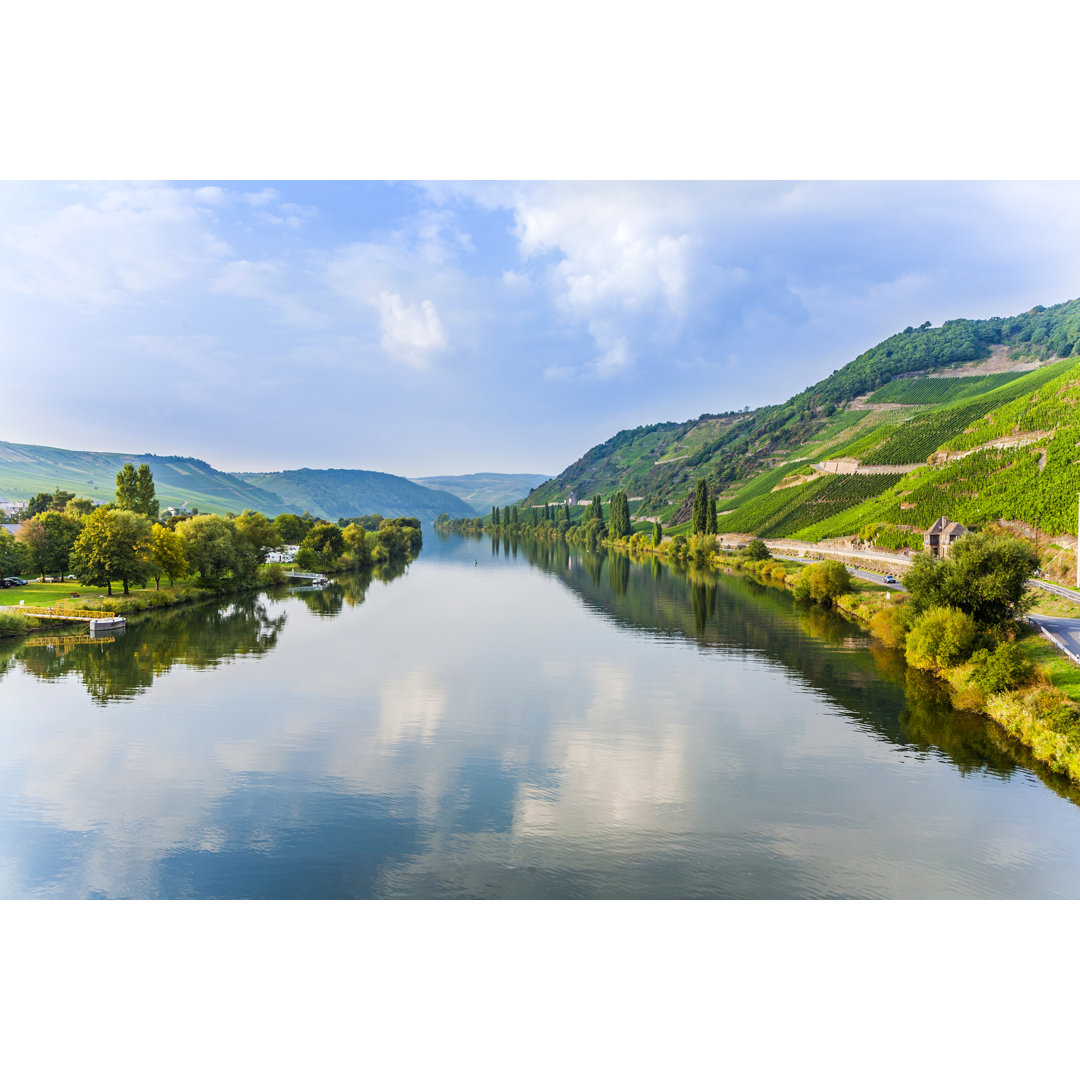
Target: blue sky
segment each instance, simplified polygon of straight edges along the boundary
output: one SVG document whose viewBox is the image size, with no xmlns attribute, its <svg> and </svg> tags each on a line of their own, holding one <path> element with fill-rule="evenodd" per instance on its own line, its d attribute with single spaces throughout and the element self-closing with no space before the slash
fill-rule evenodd
<svg viewBox="0 0 1080 1080">
<path fill-rule="evenodd" d="M 179 183 L 0 183 L 0 347 L 4 378 L 2 439 L 67 447 L 198 456 L 223 469 L 369 468 L 410 475 L 487 470 L 557 472 L 620 428 L 781 401 L 905 325 L 1016 312 L 1080 296 L 1080 186 L 1074 183 L 850 182 L 527 183 L 225 182 L 209 179 Z"/>
</svg>

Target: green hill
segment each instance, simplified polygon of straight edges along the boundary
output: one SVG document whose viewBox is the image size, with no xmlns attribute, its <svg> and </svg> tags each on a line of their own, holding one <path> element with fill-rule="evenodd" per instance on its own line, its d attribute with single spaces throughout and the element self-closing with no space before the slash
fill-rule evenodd
<svg viewBox="0 0 1080 1080">
<path fill-rule="evenodd" d="M 435 491 L 398 476 L 358 470 L 300 470 L 276 473 L 236 474 L 218 471 L 204 461 L 193 458 L 71 450 L 27 444 L 0 442 L 0 498 L 27 501 L 40 491 L 51 492 L 58 488 L 105 503 L 115 498 L 116 475 L 127 462 L 149 465 L 161 507 L 181 505 L 216 514 L 254 509 L 272 517 L 284 512 L 309 513 L 332 520 L 375 513 L 388 517 L 415 516 L 430 522 L 444 512 L 456 517 L 474 515 L 470 505 L 451 494 Z"/>
<path fill-rule="evenodd" d="M 413 516 L 430 523 L 445 511 L 453 517 L 474 516 L 471 506 L 455 495 L 425 487 L 399 476 L 378 472 L 348 469 L 301 469 L 271 473 L 249 473 L 237 474 L 244 481 L 269 495 L 329 520 L 378 513 L 388 517 Z"/>
<path fill-rule="evenodd" d="M 218 471 L 200 459 L 181 457 L 70 450 L 36 445 L 0 442 L 0 496 L 21 501 L 28 500 L 41 491 L 51 492 L 58 488 L 101 502 L 109 502 L 115 497 L 116 475 L 125 463 L 147 464 L 153 472 L 158 499 L 162 506 L 187 504 L 204 512 L 222 513 L 250 508 L 271 516 L 296 509 L 271 492 L 253 486 L 233 474 Z"/>
<path fill-rule="evenodd" d="M 471 474 L 433 476 L 412 478 L 413 482 L 432 489 L 454 495 L 468 503 L 475 513 L 488 513 L 493 505 L 502 506 L 517 502 L 525 497 L 538 486 L 551 478 L 546 474 L 475 473 Z"/>
<path fill-rule="evenodd" d="M 704 414 L 696 420 L 661 423 L 621 432 L 589 452 L 525 499 L 527 505 L 627 492 L 636 517 L 654 516 L 676 526 L 689 517 L 688 495 L 701 477 L 720 498 L 720 530 L 812 539 L 851 534 L 878 522 L 923 529 L 942 513 L 973 526 L 999 518 L 1038 523 L 1045 532 L 1075 532 L 1080 472 L 1076 449 L 1080 438 L 1080 299 L 1006 318 L 948 321 L 941 327 L 911 327 L 864 352 L 847 365 L 782 404 L 740 413 Z"/>
</svg>

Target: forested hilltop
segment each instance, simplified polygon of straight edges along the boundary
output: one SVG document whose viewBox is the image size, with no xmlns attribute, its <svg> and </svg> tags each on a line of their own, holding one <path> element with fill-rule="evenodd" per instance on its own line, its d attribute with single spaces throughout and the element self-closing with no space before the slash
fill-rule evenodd
<svg viewBox="0 0 1080 1080">
<path fill-rule="evenodd" d="M 1075 532 L 1080 469 L 1075 448 L 1080 438 L 1080 299 L 1014 316 L 981 320 L 955 319 L 939 327 L 909 327 L 856 357 L 851 363 L 780 404 L 751 411 L 709 414 L 681 423 L 662 423 L 619 432 L 524 499 L 524 507 L 626 493 L 639 529 L 649 517 L 674 527 L 689 519 L 694 485 L 702 479 L 719 499 L 719 531 L 818 539 L 857 533 L 890 535 L 898 548 L 904 529 L 926 529 L 941 513 L 973 526 L 1001 518 L 1038 524 L 1045 532 Z"/>
</svg>

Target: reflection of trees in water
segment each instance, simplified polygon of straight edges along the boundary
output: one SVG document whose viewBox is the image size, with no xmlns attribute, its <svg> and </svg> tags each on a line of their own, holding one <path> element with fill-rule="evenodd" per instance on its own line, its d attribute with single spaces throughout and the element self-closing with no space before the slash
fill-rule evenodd
<svg viewBox="0 0 1080 1080">
<path fill-rule="evenodd" d="M 854 722 L 875 737 L 922 752 L 944 754 L 961 772 L 982 771 L 1005 777 L 1017 768 L 1017 758 L 998 729 L 984 716 L 953 709 L 944 683 L 907 666 L 901 654 L 877 646 L 868 634 L 835 612 L 817 605 L 798 604 L 787 590 L 770 588 L 750 579 L 677 564 L 664 565 L 653 556 L 640 563 L 621 553 L 574 548 L 573 559 L 553 551 L 554 545 L 522 545 L 530 561 L 560 578 L 590 606 L 606 613 L 622 623 L 651 632 L 678 633 L 705 646 L 757 653 L 783 664 L 848 712 Z M 600 574 L 605 558 L 609 561 L 608 574 Z"/>
<path fill-rule="evenodd" d="M 295 590 L 295 594 L 301 598 L 309 611 L 318 616 L 331 618 L 341 614 L 345 606 L 354 607 L 363 603 L 372 580 L 388 583 L 405 574 L 408 563 L 400 559 L 338 578 L 332 584 L 320 589 Z"/>
<path fill-rule="evenodd" d="M 178 664 L 196 668 L 214 667 L 232 656 L 261 655 L 273 649 L 287 618 L 284 612 L 272 618 L 260 596 L 250 594 L 224 606 L 206 605 L 168 609 L 140 619 L 136 628 L 118 637 L 112 644 L 81 644 L 64 653 L 47 648 L 23 646 L 16 655 L 22 667 L 42 679 L 54 679 L 77 673 L 93 699 L 101 704 L 114 699 L 131 698 L 149 687 L 155 678 Z"/>
</svg>

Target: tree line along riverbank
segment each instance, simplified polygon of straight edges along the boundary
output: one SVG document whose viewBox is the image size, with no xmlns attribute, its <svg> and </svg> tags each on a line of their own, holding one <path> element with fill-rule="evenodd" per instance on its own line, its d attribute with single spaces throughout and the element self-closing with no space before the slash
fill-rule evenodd
<svg viewBox="0 0 1080 1080">
<path fill-rule="evenodd" d="M 705 505 L 701 532 L 664 538 L 661 529 L 617 535 L 590 506 L 579 524 L 571 524 L 569 512 L 534 522 L 528 519 L 489 525 L 479 521 L 439 522 L 436 527 L 475 536 L 482 533 L 610 547 L 638 559 L 659 558 L 702 568 L 745 574 L 767 585 L 791 590 L 798 600 L 828 606 L 868 629 L 882 644 L 901 653 L 909 665 L 931 673 L 946 683 L 954 707 L 987 715 L 1049 769 L 1080 786 L 1080 670 L 1021 620 L 1030 606 L 1026 581 L 1039 564 L 1030 542 L 989 531 L 973 533 L 958 542 L 946 560 L 917 553 L 904 577 L 904 593 L 853 578 L 844 563 L 828 558 L 807 565 L 774 557 L 762 540 L 751 541 L 743 550 L 727 553 L 718 548 Z"/>
<path fill-rule="evenodd" d="M 31 503 L 15 531 L 0 530 L 0 577 L 8 584 L 20 573 L 41 579 L 0 589 L 0 637 L 29 633 L 41 628 L 35 616 L 18 613 L 19 603 L 74 612 L 105 609 L 122 616 L 237 592 L 283 585 L 288 580 L 285 565 L 267 562 L 269 554 L 291 544 L 297 568 L 331 574 L 416 558 L 422 546 L 421 522 L 414 517 L 385 519 L 378 515 L 334 523 L 288 513 L 271 520 L 256 511 L 244 511 L 241 515 L 183 514 L 161 521 L 150 469 L 127 466 L 118 474 L 116 500 L 98 508 L 66 492 L 40 493 Z"/>
</svg>

